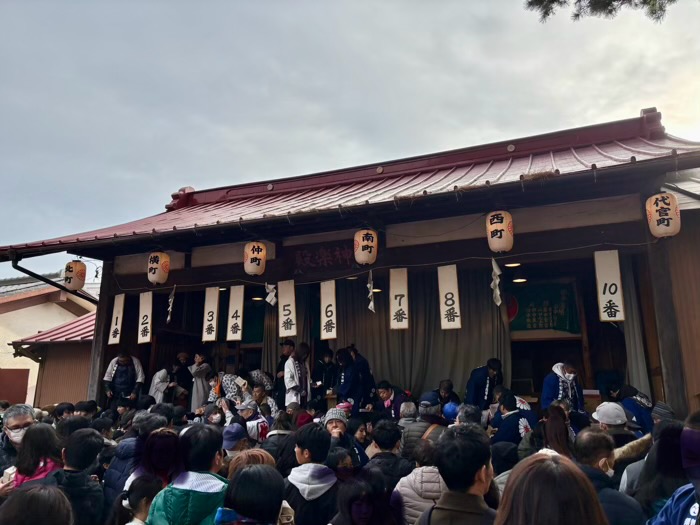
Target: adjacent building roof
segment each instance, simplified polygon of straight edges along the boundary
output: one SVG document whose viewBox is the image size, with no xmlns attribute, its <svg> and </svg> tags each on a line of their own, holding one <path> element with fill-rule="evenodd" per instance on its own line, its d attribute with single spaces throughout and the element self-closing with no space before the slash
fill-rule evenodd
<svg viewBox="0 0 700 525">
<path fill-rule="evenodd" d="M 5 279 L 0 280 L 0 298 L 10 297 L 16 295 L 21 295 L 32 292 L 36 292 L 44 289 L 54 291 L 55 289 L 46 284 L 31 277 L 25 276 Z M 63 282 L 59 271 L 54 273 L 44 274 L 45 277 L 56 282 Z"/>
<path fill-rule="evenodd" d="M 0 261 L 10 259 L 13 252 L 34 254 L 68 250 L 100 243 L 143 238 L 162 233 L 255 222 L 334 210 L 355 208 L 456 192 L 471 191 L 496 185 L 517 184 L 545 176 L 565 176 L 594 171 L 600 172 L 625 165 L 649 163 L 659 159 L 697 157 L 700 166 L 700 144 L 674 137 L 666 133 L 661 123 L 661 114 L 653 109 L 643 110 L 640 117 L 520 139 L 293 178 L 198 191 L 188 187 L 174 193 L 166 212 L 124 224 L 37 242 L 0 247 Z"/>
<path fill-rule="evenodd" d="M 94 336 L 96 313 L 92 312 L 87 314 L 53 328 L 19 340 L 12 343 L 13 346 L 22 346 L 38 344 L 49 344 L 75 342 L 91 342 Z"/>
</svg>

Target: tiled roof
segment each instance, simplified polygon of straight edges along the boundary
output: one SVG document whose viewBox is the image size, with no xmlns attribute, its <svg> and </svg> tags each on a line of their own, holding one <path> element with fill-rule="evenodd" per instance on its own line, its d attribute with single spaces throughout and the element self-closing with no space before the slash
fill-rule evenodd
<svg viewBox="0 0 700 525">
<path fill-rule="evenodd" d="M 62 343 L 73 342 L 90 342 L 93 338 L 95 326 L 96 313 L 92 312 L 60 325 L 56 327 L 22 339 L 12 342 L 13 346 L 33 344 Z"/>
<path fill-rule="evenodd" d="M 201 191 L 185 188 L 174 194 L 166 212 L 124 224 L 37 242 L 0 247 L 0 260 L 8 259 L 11 252 L 35 251 L 57 251 L 101 241 L 145 237 L 155 234 L 272 219 L 407 200 L 419 199 L 425 196 L 465 191 L 535 179 L 544 174 L 557 177 L 597 170 L 602 173 L 607 169 L 636 163 L 640 164 L 658 159 L 689 156 L 700 158 L 700 144 L 669 136 L 661 125 L 661 114 L 653 110 L 643 110 L 641 117 L 521 139 L 354 168 L 261 183 L 247 184 Z"/>
</svg>

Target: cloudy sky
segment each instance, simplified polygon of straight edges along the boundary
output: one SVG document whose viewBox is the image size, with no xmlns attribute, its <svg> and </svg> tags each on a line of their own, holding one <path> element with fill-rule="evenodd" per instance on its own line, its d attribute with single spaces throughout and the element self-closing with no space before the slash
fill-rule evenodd
<svg viewBox="0 0 700 525">
<path fill-rule="evenodd" d="M 189 184 L 197 189 L 287 176 L 518 137 L 638 115 L 640 108 L 655 106 L 662 111 L 667 130 L 677 136 L 700 140 L 700 1 L 680 0 L 661 25 L 651 22 L 638 12 L 627 12 L 613 20 L 588 19 L 574 24 L 565 10 L 544 25 L 517 0 L 336 2 L 285 1 L 245 2 L 66 1 L 28 2 L 20 0 L 0 5 L 0 245 L 46 238 L 123 222 L 162 211 L 172 191 Z M 59 270 L 67 257 L 53 256 L 26 261 L 28 267 L 41 271 Z M 0 264 L 0 278 L 16 275 L 8 264 Z"/>
</svg>

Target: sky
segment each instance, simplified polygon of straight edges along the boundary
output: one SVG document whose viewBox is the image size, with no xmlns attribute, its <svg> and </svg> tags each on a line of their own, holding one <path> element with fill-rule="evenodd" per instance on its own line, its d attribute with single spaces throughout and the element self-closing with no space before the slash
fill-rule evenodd
<svg viewBox="0 0 700 525">
<path fill-rule="evenodd" d="M 700 0 L 679 0 L 662 23 L 654 23 L 638 11 L 626 11 L 613 20 L 587 19 L 574 23 L 565 9 L 544 24 L 519 1 L 405 0 L 218 2 L 59 0 L 26 2 L 5 0 L 0 7 L 0 245 L 43 239 L 120 223 L 162 212 L 172 193 L 184 185 L 200 189 L 296 175 L 463 147 L 636 116 L 643 107 L 658 107 L 668 133 L 700 141 Z M 59 270 L 70 256 L 61 254 L 27 260 L 24 265 L 40 273 Z M 6 263 L 1 263 L 0 279 L 19 275 Z"/>
</svg>

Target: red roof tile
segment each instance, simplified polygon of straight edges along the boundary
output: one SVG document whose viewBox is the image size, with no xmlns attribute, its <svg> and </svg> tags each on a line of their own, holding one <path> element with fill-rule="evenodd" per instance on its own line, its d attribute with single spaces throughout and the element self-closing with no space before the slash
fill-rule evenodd
<svg viewBox="0 0 700 525">
<path fill-rule="evenodd" d="M 653 110 L 644 110 L 641 117 L 521 139 L 294 178 L 198 191 L 188 187 L 173 195 L 173 201 L 166 207 L 169 211 L 132 222 L 78 234 L 31 243 L 0 247 L 0 260 L 8 259 L 11 251 L 21 253 L 26 250 L 58 251 L 97 241 L 138 237 L 167 232 L 261 220 L 384 203 L 501 184 L 517 183 L 543 173 L 566 175 L 648 161 L 674 155 L 681 156 L 700 152 L 700 144 L 667 135 L 661 125 L 661 114 Z"/>
<path fill-rule="evenodd" d="M 92 312 L 72 320 L 56 327 L 19 340 L 12 343 L 14 345 L 39 344 L 77 342 L 89 342 L 93 340 L 95 325 L 96 313 Z"/>
</svg>

